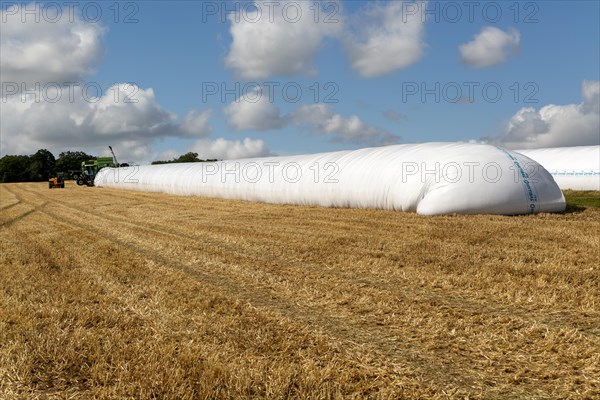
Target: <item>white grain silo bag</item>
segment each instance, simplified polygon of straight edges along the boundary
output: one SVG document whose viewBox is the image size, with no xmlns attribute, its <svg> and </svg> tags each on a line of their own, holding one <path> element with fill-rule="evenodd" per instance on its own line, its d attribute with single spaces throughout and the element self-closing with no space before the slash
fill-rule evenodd
<svg viewBox="0 0 600 400">
<path fill-rule="evenodd" d="M 182 195 L 193 195 L 284 204 L 332 207 L 355 207 L 417 212 L 426 215 L 449 214 L 524 214 L 542 212 L 559 212 L 565 209 L 564 197 L 550 174 L 537 163 L 522 155 L 492 145 L 463 143 L 427 143 L 410 145 L 397 145 L 348 151 L 293 156 L 256 158 L 203 163 L 168 164 L 132 167 L 127 170 L 106 168 L 99 172 L 95 181 L 96 186 L 160 192 Z"/>
<path fill-rule="evenodd" d="M 519 150 L 514 150 L 534 160 L 542 165 L 553 177 L 561 189 L 586 190 L 600 190 L 600 145 L 594 146 L 581 146 L 550 148 Z"/>
</svg>

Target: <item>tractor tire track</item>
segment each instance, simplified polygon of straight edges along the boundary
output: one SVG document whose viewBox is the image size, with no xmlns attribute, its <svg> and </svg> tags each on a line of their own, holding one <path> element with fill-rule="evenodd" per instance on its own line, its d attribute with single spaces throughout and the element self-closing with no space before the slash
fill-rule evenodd
<svg viewBox="0 0 600 400">
<path fill-rule="evenodd" d="M 280 263 L 289 267 L 289 271 L 277 270 L 273 257 L 266 257 L 266 267 L 260 264 L 265 261 L 265 256 L 243 240 L 237 243 L 226 239 L 235 235 L 217 236 L 211 234 L 210 243 L 198 234 L 179 232 L 159 225 L 138 222 L 133 218 L 126 220 L 81 208 L 77 209 L 54 199 L 51 203 L 42 201 L 43 212 L 37 215 L 65 227 L 83 230 L 88 237 L 106 241 L 133 254 L 138 254 L 157 265 L 174 271 L 178 271 L 226 296 L 241 300 L 251 308 L 258 307 L 257 312 L 265 312 L 313 331 L 324 332 L 331 338 L 344 344 L 351 353 L 363 354 L 375 368 L 392 369 L 398 373 L 386 374 L 396 383 L 399 376 L 411 382 L 423 382 L 422 377 L 427 377 L 425 387 L 434 388 L 437 393 L 451 393 L 457 396 L 466 391 L 472 395 L 476 393 L 499 394 L 506 390 L 510 380 L 502 371 L 502 367 L 508 364 L 497 358 L 490 360 L 484 352 L 497 343 L 497 338 L 485 343 L 474 342 L 481 353 L 470 353 L 458 358 L 451 352 L 430 350 L 427 341 L 406 337 L 399 338 L 373 323 L 370 313 L 362 319 L 349 320 L 348 315 L 356 316 L 354 310 L 346 310 L 345 314 L 332 312 L 346 307 L 323 307 L 322 303 L 307 303 L 305 299 L 286 296 L 264 282 L 264 277 L 281 275 L 285 272 L 295 294 L 310 284 L 310 276 L 296 275 L 298 269 L 307 269 L 318 278 L 326 274 L 330 279 L 327 283 L 315 282 L 321 292 L 328 290 L 335 293 L 334 278 L 339 278 L 352 286 L 361 285 L 364 289 L 385 288 L 386 296 L 391 292 L 403 294 L 393 283 L 359 278 L 363 271 L 353 277 L 344 271 L 327 268 L 327 264 L 307 263 L 278 256 Z M 472 306 L 480 308 L 476 299 L 455 298 L 448 300 L 440 291 L 428 298 L 422 298 L 419 293 L 427 294 L 426 289 L 411 287 L 414 296 L 400 298 L 404 301 L 429 302 L 430 310 L 443 309 L 461 314 Z M 177 257 L 168 257 L 168 244 L 178 239 L 193 245 L 202 245 L 212 259 L 201 268 L 176 255 L 187 252 L 171 253 Z M 263 275 L 232 276 L 229 266 L 222 258 L 222 251 L 238 253 L 234 261 L 244 263 L 251 271 L 255 269 Z M 538 346 L 532 354 L 522 342 L 515 354 L 505 353 L 509 366 L 520 366 L 528 354 L 540 355 Z M 454 371 L 469 370 L 466 363 L 470 361 L 477 365 L 475 375 L 489 375 L 491 370 L 495 372 L 492 387 L 500 383 L 500 387 L 491 389 L 477 377 Z M 492 331 L 494 320 L 506 329 L 512 327 L 505 320 L 486 315 L 479 310 L 480 321 Z M 529 381 L 512 389 L 512 394 L 531 395 L 538 392 L 534 382 Z M 588 372 L 598 371 L 587 351 L 581 351 L 580 363 L 586 366 Z M 517 315 L 524 311 L 527 325 L 538 326 L 539 322 L 530 311 L 517 309 Z M 137 232 L 150 236 L 154 234 L 154 242 L 137 244 L 135 236 Z M 485 306 L 493 303 L 492 311 L 507 314 L 500 301 L 483 302 Z M 566 324 L 567 334 L 573 337 L 580 335 L 575 326 Z M 50 199 L 47 195 L 24 189 L 37 198 Z M 589 391 L 598 387 L 593 379 L 585 384 Z M 597 340 L 588 338 L 589 349 L 597 347 Z M 541 363 L 529 360 L 528 364 L 539 370 Z M 484 368 L 479 368 L 484 357 L 491 362 Z M 540 342 L 539 338 L 532 338 L 525 343 Z M 552 314 L 552 321 L 561 319 L 560 315 Z M 70 210 L 78 211 L 73 215 L 62 215 Z M 567 339 L 566 343 L 581 346 L 581 342 L 571 342 Z M 558 385 L 566 383 L 559 378 L 554 380 Z M 565 332 L 546 332 L 551 336 Z M 456 320 L 457 315 L 449 315 L 449 320 Z M 519 307 L 509 301 L 508 306 Z M 444 359 L 445 354 L 453 360 Z M 562 366 L 559 371 L 567 372 Z M 202 235 L 210 232 L 200 231 Z M 572 370 L 568 375 L 574 377 Z M 422 330 L 429 327 L 424 324 Z"/>
<path fill-rule="evenodd" d="M 21 213 L 16 216 L 0 222 L 0 227 L 8 227 L 26 218 L 33 213 L 41 210 L 41 208 L 47 204 L 47 201 L 43 201 L 42 203 L 38 204 L 32 204 L 27 202 L 17 193 L 11 191 L 5 188 L 4 186 L 2 190 L 6 190 L 10 193 L 16 198 L 17 202 L 7 207 L 4 207 L 1 211 L 3 212 L 2 217 L 5 217 L 6 215 L 5 211 L 9 210 L 16 206 L 20 206 L 33 207 Z"/>
<path fill-rule="evenodd" d="M 470 377 L 458 375 L 444 363 L 446 352 L 416 353 L 412 347 L 420 340 L 419 330 L 427 327 L 416 328 L 412 337 L 402 337 L 395 334 L 393 327 L 380 327 L 378 321 L 369 315 L 358 317 L 355 311 L 344 306 L 328 304 L 326 308 L 317 302 L 312 304 L 301 297 L 282 296 L 280 292 L 286 288 L 285 284 L 293 280 L 292 294 L 298 294 L 311 284 L 319 288 L 318 292 L 335 292 L 335 281 L 329 281 L 329 286 L 322 282 L 310 282 L 310 277 L 293 275 L 298 271 L 264 270 L 272 265 L 261 265 L 260 256 L 255 253 L 236 255 L 236 262 L 250 267 L 250 271 L 241 271 L 242 275 L 236 276 L 227 263 L 218 260 L 223 249 L 240 252 L 239 248 L 219 242 L 213 237 L 211 243 L 202 242 L 207 238 L 193 235 L 183 235 L 158 229 L 149 228 L 145 225 L 94 214 L 82 209 L 80 218 L 73 215 L 63 216 L 50 210 L 45 213 L 61 220 L 66 220 L 82 229 L 90 229 L 98 219 L 103 224 L 107 218 L 125 229 L 111 229 L 122 234 L 129 229 L 138 235 L 142 232 L 160 234 L 167 243 L 175 239 L 188 241 L 192 248 L 200 242 L 204 245 L 203 250 L 210 251 L 217 260 L 204 264 L 202 271 L 196 266 L 165 256 L 156 246 L 162 240 L 154 241 L 150 247 L 131 242 L 112 233 L 106 236 L 117 245 L 142 255 L 158 264 L 184 273 L 194 279 L 211 285 L 228 295 L 238 298 L 251 305 L 274 313 L 291 321 L 297 320 L 309 327 L 315 328 L 342 342 L 367 349 L 368 354 L 374 354 L 384 360 L 382 365 L 407 365 L 421 371 L 433 366 L 439 375 L 435 382 L 451 382 L 458 387 L 469 386 Z M 573 329 L 572 325 L 556 324 L 557 319 L 541 321 L 534 319 L 529 312 L 523 316 L 524 320 L 502 311 L 494 310 L 497 316 L 482 312 L 476 303 L 467 307 L 463 304 L 454 304 L 438 294 L 423 298 L 415 296 L 408 300 L 404 297 L 406 303 L 416 302 L 415 307 L 424 307 L 421 313 L 426 316 L 428 311 L 437 309 L 469 317 L 469 312 L 474 319 L 514 321 L 523 326 L 530 325 L 532 320 L 546 325 L 546 329 Z M 285 271 L 287 280 L 278 287 L 278 282 L 269 280 L 275 276 L 281 276 Z M 323 266 L 312 265 L 313 272 L 323 275 Z M 357 286 L 356 277 L 353 282 L 346 276 L 347 286 Z M 594 336 L 587 341 L 598 342 Z M 369 286 L 362 286 L 357 288 L 374 289 Z M 272 260 L 268 259 L 266 264 L 273 264 Z M 102 233 L 110 230 L 101 228 Z M 339 274 L 329 274 L 336 278 Z M 468 348 L 460 351 L 468 353 Z M 380 294 L 389 296 L 388 292 Z M 296 263 L 305 268 L 304 264 Z"/>
<path fill-rule="evenodd" d="M 438 378 L 437 382 L 447 385 L 452 382 L 459 387 L 465 386 L 472 379 L 461 376 L 444 364 L 444 360 L 432 354 L 426 356 L 413 350 L 409 344 L 393 335 L 383 335 L 380 328 L 368 326 L 364 320 L 359 323 L 352 323 L 342 316 L 325 311 L 322 307 L 306 305 L 279 295 L 270 288 L 264 286 L 261 279 L 256 279 L 249 285 L 233 276 L 226 276 L 227 264 L 214 266 L 205 264 L 202 270 L 163 255 L 158 251 L 125 240 L 112 233 L 103 232 L 103 239 L 109 240 L 120 248 L 139 254 L 161 266 L 180 271 L 195 280 L 211 286 L 226 296 L 238 298 L 252 306 L 275 314 L 290 321 L 300 321 L 307 328 L 321 332 L 343 343 L 351 344 L 369 357 L 379 361 L 382 366 L 388 365 L 399 366 L 408 365 L 418 370 L 431 374 L 430 368 L 434 365 Z M 90 219 L 85 219 L 87 223 L 78 221 L 71 215 L 62 215 L 46 206 L 43 215 L 90 233 L 96 233 Z M 130 223 L 136 231 L 147 228 Z M 121 225 L 127 225 L 122 220 Z"/>
<path fill-rule="evenodd" d="M 506 304 L 499 302 L 492 303 L 488 300 L 484 302 L 468 299 L 460 295 L 452 295 L 438 291 L 412 286 L 410 288 L 411 296 L 407 296 L 408 288 L 396 282 L 373 276 L 369 279 L 359 279 L 355 272 L 329 268 L 322 264 L 285 258 L 277 255 L 256 251 L 238 244 L 233 245 L 226 242 L 222 238 L 207 231 L 202 231 L 201 235 L 189 234 L 156 224 L 147 222 L 142 224 L 78 207 L 64 201 L 61 205 L 82 213 L 131 227 L 139 232 L 143 231 L 189 242 L 193 246 L 199 244 L 236 255 L 236 262 L 241 264 L 249 262 L 266 275 L 254 279 L 260 282 L 266 282 L 276 285 L 282 285 L 281 276 L 301 286 L 295 291 L 316 290 L 316 283 L 308 276 L 298 272 L 310 270 L 321 277 L 328 277 L 330 286 L 335 287 L 341 281 L 359 291 L 366 288 L 379 291 L 374 294 L 374 298 L 395 298 L 409 304 L 416 305 L 421 304 L 426 308 L 433 306 L 444 309 L 448 312 L 476 317 L 495 318 L 509 318 L 523 324 L 533 321 L 550 329 L 574 329 L 573 321 L 566 321 L 563 313 L 538 312 L 528 309 L 516 310 L 507 308 Z M 577 330 L 592 339 L 600 339 L 600 325 L 594 322 L 600 319 L 600 314 L 590 315 L 584 321 L 577 321 Z M 327 292 L 331 287 L 320 285 L 324 287 L 318 292 Z M 229 233 L 228 238 L 236 239 L 239 238 Z M 281 266 L 287 266 L 286 271 L 281 270 Z M 340 311 L 348 309 L 342 306 Z"/>
</svg>

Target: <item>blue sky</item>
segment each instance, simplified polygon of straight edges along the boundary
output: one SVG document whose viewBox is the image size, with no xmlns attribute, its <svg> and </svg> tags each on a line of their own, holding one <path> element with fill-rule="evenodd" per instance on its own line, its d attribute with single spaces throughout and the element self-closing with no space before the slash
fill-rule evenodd
<svg viewBox="0 0 600 400">
<path fill-rule="evenodd" d="M 78 21 L 67 21 L 65 4 L 58 2 L 64 13 L 58 24 L 45 23 L 54 10 L 39 2 L 40 22 L 21 19 L 25 3 L 3 2 L 3 82 L 47 82 L 52 56 L 66 73 L 53 83 L 62 79 L 99 83 L 105 96 L 114 84 L 133 83 L 147 109 L 127 109 L 114 104 L 107 126 L 123 122 L 113 133 L 98 126 L 108 114 L 74 105 L 56 104 L 35 105 L 20 113 L 9 108 L 10 100 L 3 102 L 2 153 L 28 153 L 45 146 L 56 152 L 68 145 L 96 152 L 111 143 L 133 161 L 148 161 L 198 149 L 219 158 L 273 154 L 308 153 L 395 143 L 484 140 L 512 147 L 545 147 L 598 143 L 598 85 L 600 66 L 599 1 L 473 2 L 473 19 L 469 15 L 469 2 L 294 2 L 287 10 L 304 10 L 301 20 L 295 24 L 282 16 L 286 1 L 272 2 L 274 20 L 269 22 L 265 3 L 255 3 L 263 12 L 259 22 L 245 20 L 258 17 L 248 2 L 145 1 L 132 2 L 81 3 L 74 13 Z M 59 48 L 44 64 L 35 65 L 28 52 L 50 35 L 58 42 L 88 25 L 97 42 L 84 56 L 60 64 L 69 46 Z M 251 82 L 276 84 L 273 98 L 260 107 L 230 93 L 225 99 L 205 92 L 208 84 L 233 89 Z M 74 139 L 60 132 L 46 133 L 43 115 L 51 114 L 59 127 L 62 120 L 57 114 L 73 115 L 72 106 L 85 115 L 82 119 L 98 121 L 96 125 L 76 124 L 62 127 L 62 131 L 73 131 Z M 281 89 L 285 85 L 303 88 L 298 102 L 287 101 Z M 185 127 L 185 118 L 191 110 L 205 118 Z M 240 24 L 234 24 L 225 16 L 239 8 Z M 36 126 L 18 120 L 34 114 L 41 120 Z M 299 49 L 286 59 L 277 59 L 287 48 Z M 334 10 L 337 23 L 324 21 Z M 101 21 L 93 21 L 97 8 L 102 11 Z M 296 35 L 281 37 L 292 28 L 297 29 Z M 19 97 L 8 85 L 3 92 Z M 469 87 L 473 88 L 472 101 L 468 101 Z M 328 94 L 333 103 L 323 102 Z M 569 125 L 579 132 L 570 134 Z"/>
</svg>

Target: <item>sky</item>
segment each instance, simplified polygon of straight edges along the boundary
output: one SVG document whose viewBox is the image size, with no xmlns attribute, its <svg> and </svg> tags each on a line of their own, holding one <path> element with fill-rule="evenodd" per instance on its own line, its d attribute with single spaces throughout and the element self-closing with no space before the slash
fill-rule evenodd
<svg viewBox="0 0 600 400">
<path fill-rule="evenodd" d="M 37 149 L 47 148 L 57 156 L 63 150 L 81 150 L 94 154 L 105 154 L 111 144 L 122 161 L 145 163 L 193 151 L 203 158 L 224 159 L 323 152 L 395 144 L 440 141 L 470 141 L 491 143 L 513 149 L 600 144 L 600 1 L 448 1 L 444 2 L 360 1 L 247 1 L 1 2 L 0 73 L 2 84 L 0 119 L 0 154 L 33 154 Z"/>
</svg>

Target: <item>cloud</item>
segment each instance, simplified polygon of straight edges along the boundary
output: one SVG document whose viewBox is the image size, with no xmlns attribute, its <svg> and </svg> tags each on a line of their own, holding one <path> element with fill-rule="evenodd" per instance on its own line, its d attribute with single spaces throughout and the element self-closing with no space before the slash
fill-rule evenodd
<svg viewBox="0 0 600 400">
<path fill-rule="evenodd" d="M 224 108 L 224 112 L 227 117 L 227 123 L 230 128 L 239 131 L 245 130 L 264 131 L 282 128 L 286 123 L 286 119 L 281 115 L 280 111 L 270 100 L 268 96 L 259 86 L 253 90 L 243 95 Z"/>
<path fill-rule="evenodd" d="M 245 7 L 238 12 L 229 14 L 230 32 L 233 39 L 225 61 L 226 66 L 235 70 L 240 77 L 246 79 L 264 79 L 271 76 L 311 76 L 317 73 L 314 63 L 314 56 L 328 37 L 340 39 L 347 50 L 351 65 L 364 79 L 388 74 L 416 63 L 423 56 L 424 19 L 420 13 L 404 12 L 406 2 L 392 1 L 386 4 L 369 4 L 366 9 L 352 16 L 355 23 L 348 27 L 346 23 L 347 18 L 340 13 L 341 5 L 337 2 L 303 2 L 287 1 L 279 2 L 254 1 L 252 7 Z M 315 7 L 322 7 L 318 13 Z"/>
<path fill-rule="evenodd" d="M 31 10 L 31 5 L 14 3 L 9 7 L 16 7 L 16 13 L 3 7 L 2 16 L 2 33 L 0 37 L 0 78 L 2 82 L 10 82 L 25 83 L 28 87 L 35 82 L 63 82 L 80 79 L 93 74 L 95 66 L 103 54 L 101 39 L 106 29 L 99 24 L 85 23 L 75 14 L 70 22 L 68 18 L 59 18 L 56 22 L 50 23 L 44 18 L 37 22 L 32 18 L 27 18 L 26 22 L 21 22 L 21 7 L 27 7 Z"/>
<path fill-rule="evenodd" d="M 384 118 L 390 121 L 399 122 L 404 121 L 408 118 L 405 114 L 398 113 L 397 111 L 391 110 L 387 110 L 383 112 L 383 114 Z"/>
<path fill-rule="evenodd" d="M 476 68 L 481 68 L 488 67 L 504 63 L 510 53 L 514 54 L 518 52 L 520 48 L 520 34 L 518 30 L 512 28 L 505 32 L 495 27 L 485 27 L 480 33 L 475 36 L 471 42 L 459 45 L 459 50 L 462 62 L 469 66 Z"/>
<path fill-rule="evenodd" d="M 324 18 L 320 18 L 315 22 L 315 14 L 313 2 L 302 2 L 292 1 L 274 2 L 254 1 L 254 7 L 245 7 L 241 12 L 229 14 L 228 18 L 231 24 L 230 33 L 233 39 L 229 52 L 225 59 L 225 65 L 235 70 L 240 77 L 247 79 L 263 79 L 273 75 L 290 76 L 310 76 L 316 73 L 313 60 L 316 52 L 321 47 L 326 36 L 336 35 L 340 28 L 340 23 L 327 23 Z"/>
<path fill-rule="evenodd" d="M 197 141 L 190 147 L 190 151 L 197 152 L 200 159 L 225 159 L 225 160 L 256 157 L 262 157 L 272 155 L 271 151 L 267 147 L 263 140 L 257 139 L 246 138 L 242 141 L 238 140 L 232 141 L 221 138 L 214 140 L 204 139 Z"/>
<path fill-rule="evenodd" d="M 82 121 L 79 126 L 95 134 L 105 136 L 120 136 L 129 137 L 141 134 L 149 136 L 160 136 L 173 129 L 176 116 L 162 108 L 157 102 L 152 88 L 142 89 L 132 84 L 118 84 L 112 86 L 106 93 L 95 101 L 89 101 L 82 107 L 78 107 L 81 111 L 77 118 Z M 43 110 L 38 111 L 43 117 Z M 79 97 L 80 101 L 84 101 L 83 97 Z M 47 109 L 53 108 L 50 105 Z"/>
<path fill-rule="evenodd" d="M 331 106 L 322 103 L 302 106 L 286 115 L 282 115 L 280 109 L 269 101 L 268 96 L 262 95 L 259 88 L 229 104 L 224 110 L 227 120 L 227 124 L 233 129 L 239 131 L 249 130 L 254 131 L 265 131 L 281 129 L 291 125 L 307 128 L 310 132 L 329 136 L 335 142 L 346 142 L 359 144 L 378 145 L 396 143 L 401 139 L 381 128 L 367 125 L 356 114 L 346 118 L 336 113 Z"/>
<path fill-rule="evenodd" d="M 209 123 L 209 120 L 212 113 L 212 109 L 208 109 L 201 112 L 197 110 L 191 110 L 189 111 L 180 127 L 179 131 L 182 133 L 182 136 L 193 137 L 202 137 L 210 135 L 212 129 Z"/>
<path fill-rule="evenodd" d="M 70 148 L 103 148 L 110 144 L 134 155 L 150 156 L 150 144 L 158 138 L 170 136 L 202 138 L 209 135 L 211 131 L 208 121 L 210 110 L 202 112 L 191 111 L 184 120 L 180 120 L 177 115 L 166 110 L 158 103 L 152 89 L 143 89 L 131 84 L 115 84 L 100 97 L 87 97 L 81 86 L 71 86 L 73 97 L 63 94 L 58 101 L 49 101 L 45 96 L 55 97 L 54 94 L 43 93 L 36 96 L 32 94 L 19 94 L 5 97 L 0 112 L 2 135 L 0 139 L 3 154 L 15 153 L 20 154 L 30 152 L 35 149 L 44 148 L 57 152 Z"/>
<path fill-rule="evenodd" d="M 121 140 L 111 144 L 117 158 L 120 163 L 129 163 L 148 164 L 153 158 L 154 152 L 150 143 L 137 140 Z M 95 147 L 93 154 L 97 154 L 101 156 L 111 156 L 111 154 L 107 147 L 108 143 L 103 145 Z"/>
<path fill-rule="evenodd" d="M 153 156 L 151 145 L 159 138 L 168 137 L 203 138 L 211 134 L 209 122 L 211 110 L 191 110 L 183 120 L 159 105 L 152 88 L 141 88 L 134 84 L 115 84 L 103 93 L 99 85 L 92 82 L 84 83 L 82 79 L 94 73 L 94 68 L 103 53 L 101 39 L 106 29 L 99 24 L 84 22 L 74 13 L 72 18 L 59 18 L 55 23 L 43 18 L 36 22 L 35 18 L 28 18 L 22 23 L 20 8 L 24 6 L 15 4 L 9 11 L 3 11 L 3 17 L 0 53 L 0 68 L 3 85 L 2 102 L 0 109 L 0 154 L 29 154 L 40 148 L 46 148 L 56 153 L 69 149 L 77 148 L 90 152 L 104 153 L 111 144 L 118 153 L 121 160 L 133 161 L 148 160 Z M 21 92 L 22 86 L 28 88 L 27 94 Z"/>
<path fill-rule="evenodd" d="M 348 32 L 345 44 L 349 54 L 351 66 L 364 78 L 370 78 L 388 74 L 416 63 L 423 55 L 424 20 L 419 13 L 403 13 L 404 3 L 400 1 L 392 1 L 384 5 L 377 3 L 370 4 L 366 10 L 356 15 L 356 32 Z"/>
<path fill-rule="evenodd" d="M 555 105 L 549 105 L 542 107 L 538 112 L 533 108 L 523 108 L 510 118 L 504 134 L 496 138 L 484 138 L 485 141 L 500 144 L 509 148 L 532 148 L 589 145 L 600 145 L 600 81 L 583 81 L 582 86 L 582 92 L 583 102 L 579 104 Z"/>
<path fill-rule="evenodd" d="M 165 161 L 172 160 L 176 158 L 181 154 L 175 150 L 171 149 L 167 150 L 166 150 L 159 153 L 155 156 L 153 161 L 157 160 L 161 160 Z"/>
<path fill-rule="evenodd" d="M 331 107 L 325 104 L 314 104 L 301 106 L 293 115 L 293 120 L 296 125 L 308 127 L 312 132 L 328 135 L 336 142 L 346 142 L 359 144 L 378 145 L 384 145 L 396 143 L 400 142 L 400 137 L 394 135 L 383 129 L 365 124 L 359 117 L 355 115 L 345 118 L 340 115 L 335 113 Z"/>
</svg>

